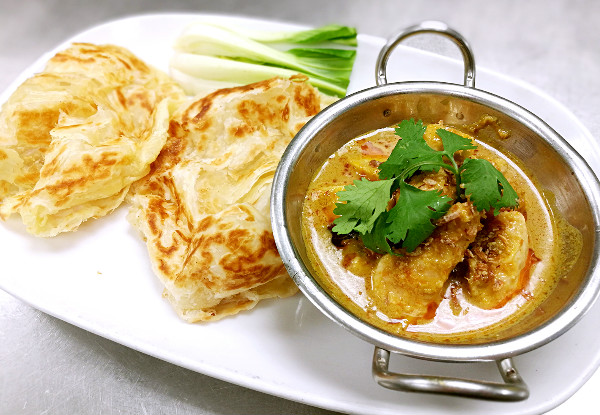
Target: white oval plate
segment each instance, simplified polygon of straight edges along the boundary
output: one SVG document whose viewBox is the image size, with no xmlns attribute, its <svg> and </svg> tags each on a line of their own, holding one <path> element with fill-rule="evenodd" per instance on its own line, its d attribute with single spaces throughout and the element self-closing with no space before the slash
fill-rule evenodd
<svg viewBox="0 0 600 415">
<path fill-rule="evenodd" d="M 300 294 L 286 300 L 266 301 L 253 310 L 215 323 L 191 325 L 180 320 L 161 296 L 162 288 L 151 270 L 145 246 L 127 220 L 125 206 L 107 217 L 87 223 L 76 232 L 49 239 L 37 239 L 26 234 L 18 218 L 12 218 L 0 226 L 0 250 L 2 257 L 0 288 L 46 313 L 132 348 L 180 366 L 236 384 L 306 404 L 348 413 L 396 414 L 539 414 L 554 408 L 567 399 L 590 377 L 600 362 L 600 335 L 596 323 L 600 318 L 600 304 L 596 304 L 581 322 L 560 338 L 536 350 L 515 358 L 515 363 L 531 390 L 531 397 L 524 402 L 508 403 L 390 391 L 375 384 L 371 377 L 372 346 L 348 333 L 326 318 Z M 146 62 L 167 71 L 173 41 L 185 26 L 201 15 L 191 14 L 162 14 L 135 16 L 106 23 L 79 34 L 43 56 L 20 76 L 0 97 L 2 103 L 24 79 L 43 68 L 45 62 L 58 50 L 75 41 L 118 44 L 127 47 Z M 591 135 L 567 109 L 543 93 L 519 81 L 478 68 L 477 87 L 507 98 L 527 108 L 547 122 L 585 156 L 596 172 L 600 171 L 599 152 Z M 390 81 L 423 80 L 459 82 L 463 79 L 461 62 L 402 46 L 394 53 L 388 72 Z M 392 369 L 405 372 L 454 375 L 481 379 L 500 380 L 494 363 L 460 364 L 429 362 L 393 355 Z M 349 92 L 374 86 L 374 62 L 385 39 L 359 35 L 359 50 Z M 235 24 L 274 29 L 299 27 L 283 23 L 219 15 Z"/>
</svg>

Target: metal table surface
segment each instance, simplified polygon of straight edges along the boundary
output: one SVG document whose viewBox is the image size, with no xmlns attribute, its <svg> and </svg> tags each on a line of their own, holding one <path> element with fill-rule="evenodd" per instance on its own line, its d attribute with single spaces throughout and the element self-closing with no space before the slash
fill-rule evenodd
<svg viewBox="0 0 600 415">
<path fill-rule="evenodd" d="M 4 88 L 23 70 L 43 53 L 69 37 L 90 26 L 112 19 L 138 13 L 176 11 L 233 13 L 237 15 L 274 19 L 313 25 L 336 22 L 357 27 L 359 32 L 386 37 L 396 30 L 423 20 L 435 19 L 444 21 L 462 33 L 470 42 L 475 52 L 478 65 L 527 82 L 539 88 L 569 108 L 596 137 L 600 127 L 600 34 L 600 2 L 588 0 L 482 2 L 478 0 L 457 0 L 450 2 L 424 0 L 411 2 L 374 0 L 347 1 L 341 0 L 306 0 L 299 2 L 269 0 L 197 1 L 119 0 L 88 2 L 69 0 L 0 0 L 0 91 Z M 0 414 L 176 414 L 285 413 L 321 414 L 327 411 L 267 395 L 223 382 L 173 365 L 135 351 L 51 317 L 0 291 Z M 600 373 L 596 373 L 573 397 L 550 413 L 554 415 L 584 413 L 600 386 Z M 414 40 L 414 45 L 454 56 L 458 53 L 447 46 L 425 40 Z"/>
</svg>

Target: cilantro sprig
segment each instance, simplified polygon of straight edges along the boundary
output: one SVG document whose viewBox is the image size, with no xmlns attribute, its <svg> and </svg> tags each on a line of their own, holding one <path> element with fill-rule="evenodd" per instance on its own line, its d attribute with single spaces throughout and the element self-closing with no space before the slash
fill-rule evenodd
<svg viewBox="0 0 600 415">
<path fill-rule="evenodd" d="M 436 131 L 443 144 L 443 150 L 435 150 L 428 145 L 423 137 L 426 129 L 422 121 L 403 120 L 394 131 L 400 139 L 386 161 L 379 166 L 379 180 L 370 181 L 364 178 L 344 187 L 337 195 L 339 200 L 333 213 L 340 216 L 334 220 L 333 232 L 340 234 L 358 233 L 366 247 L 376 252 L 397 254 L 393 247 L 401 247 L 410 253 L 431 235 L 435 228 L 433 221 L 443 216 L 456 200 L 470 200 L 479 211 L 493 211 L 497 214 L 502 207 L 510 208 L 518 206 L 518 196 L 508 181 L 489 161 L 482 159 L 467 159 L 459 166 L 454 158 L 457 152 L 477 148 L 469 139 L 443 129 Z M 406 182 L 417 172 L 438 171 L 441 167 L 454 175 L 456 182 L 456 199 L 442 194 L 441 190 L 421 190 Z M 388 209 L 392 196 L 396 199 L 392 207 Z"/>
</svg>

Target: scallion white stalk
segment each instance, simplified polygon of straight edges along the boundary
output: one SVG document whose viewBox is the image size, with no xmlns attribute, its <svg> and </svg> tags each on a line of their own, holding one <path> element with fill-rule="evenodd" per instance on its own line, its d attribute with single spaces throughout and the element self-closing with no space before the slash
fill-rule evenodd
<svg viewBox="0 0 600 415">
<path fill-rule="evenodd" d="M 274 76 L 287 77 L 300 73 L 308 76 L 309 82 L 326 94 L 344 96 L 347 88 L 356 53 L 355 47 L 356 33 L 354 29 L 337 25 L 331 25 L 316 29 L 293 32 L 268 32 L 229 27 L 221 23 L 201 21 L 188 26 L 178 38 L 174 46 L 177 52 L 171 62 L 171 72 L 204 79 L 208 81 L 242 84 L 263 80 Z M 303 43 L 302 47 L 297 47 L 280 50 L 269 42 Z M 330 47 L 338 41 L 342 46 Z M 322 47 L 325 43 L 329 47 Z"/>
</svg>

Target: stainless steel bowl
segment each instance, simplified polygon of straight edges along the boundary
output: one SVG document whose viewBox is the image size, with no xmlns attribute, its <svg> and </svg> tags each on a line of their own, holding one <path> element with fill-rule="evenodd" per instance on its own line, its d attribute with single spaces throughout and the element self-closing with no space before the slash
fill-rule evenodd
<svg viewBox="0 0 600 415">
<path fill-rule="evenodd" d="M 600 273 L 596 272 L 598 260 L 598 236 L 600 220 L 600 187 L 594 172 L 568 142 L 538 117 L 513 102 L 475 88 L 475 68 L 473 56 L 467 43 L 460 35 L 440 22 L 425 22 L 401 32 L 386 44 L 379 55 L 376 71 L 377 86 L 352 94 L 328 107 L 308 122 L 292 141 L 283 156 L 275 176 L 271 198 L 271 215 L 275 241 L 287 270 L 304 294 L 327 316 L 361 338 L 375 345 L 373 360 L 373 375 L 378 383 L 391 389 L 454 394 L 498 400 L 520 400 L 528 397 L 528 389 L 514 367 L 511 357 L 532 350 L 562 335 L 580 319 L 597 298 L 600 288 Z M 511 138 L 502 140 L 491 134 L 483 139 L 501 151 L 515 155 L 536 175 L 542 187 L 554 195 L 557 208 L 567 221 L 582 233 L 583 249 L 577 262 L 543 304 L 543 313 L 533 313 L 500 334 L 497 340 L 476 344 L 444 345 L 405 339 L 388 333 L 362 321 L 337 303 L 315 280 L 307 255 L 301 231 L 302 204 L 311 179 L 326 159 L 349 140 L 364 133 L 411 118 L 420 119 L 427 123 L 442 121 L 447 124 L 468 124 L 478 121 L 484 114 L 497 117 L 502 128 L 511 131 Z M 464 85 L 435 82 L 414 82 L 386 83 L 386 67 L 389 55 L 396 45 L 409 36 L 421 33 L 436 33 L 451 38 L 461 49 L 465 64 Z M 505 383 L 482 382 L 460 379 L 390 373 L 388 369 L 390 351 L 424 359 L 456 362 L 496 360 Z"/>
</svg>

